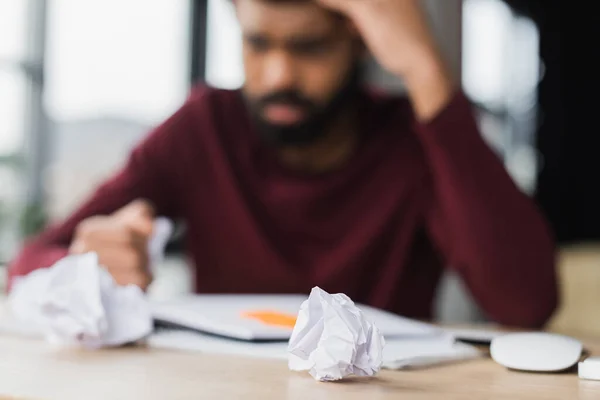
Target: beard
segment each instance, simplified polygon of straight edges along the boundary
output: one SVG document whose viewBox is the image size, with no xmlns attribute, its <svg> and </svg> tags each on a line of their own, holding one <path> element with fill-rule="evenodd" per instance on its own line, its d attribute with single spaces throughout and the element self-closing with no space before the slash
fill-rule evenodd
<svg viewBox="0 0 600 400">
<path fill-rule="evenodd" d="M 357 98 L 359 94 L 363 76 L 362 64 L 357 62 L 349 72 L 341 85 L 324 105 L 319 105 L 296 90 L 288 90 L 271 93 L 258 99 L 246 98 L 254 122 L 263 141 L 275 147 L 290 147 L 307 146 L 316 142 L 327 134 L 331 125 L 343 112 L 347 111 Z M 272 123 L 264 118 L 263 110 L 268 106 L 273 104 L 294 106 L 303 110 L 306 116 L 303 120 L 297 123 L 284 125 Z"/>
</svg>

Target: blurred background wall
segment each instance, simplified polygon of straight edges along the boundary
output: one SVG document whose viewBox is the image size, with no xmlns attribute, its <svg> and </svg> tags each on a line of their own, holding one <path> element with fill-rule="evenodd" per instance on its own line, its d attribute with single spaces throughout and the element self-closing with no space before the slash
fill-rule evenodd
<svg viewBox="0 0 600 400">
<path fill-rule="evenodd" d="M 132 146 L 155 125 L 172 113 L 184 100 L 191 84 L 200 80 L 225 89 L 239 87 L 243 82 L 240 34 L 231 5 L 225 0 L 0 0 L 0 266 L 15 255 L 22 240 L 45 225 L 65 217 L 100 181 L 119 168 Z M 565 141 L 560 87 L 562 26 L 558 1 L 514 0 L 425 0 L 431 19 L 446 55 L 466 93 L 476 105 L 482 134 L 499 156 L 519 187 L 538 201 L 549 217 L 558 238 L 570 242 L 600 237 L 600 224 L 585 223 L 585 210 L 573 203 L 588 195 L 580 191 L 570 198 L 566 186 L 582 181 L 567 168 L 565 154 L 584 150 Z M 455 276 L 447 276 L 438 301 L 438 317 L 444 321 L 470 321 L 482 318 Z M 166 294 L 190 289 L 177 244 L 172 246 L 172 261 L 153 290 Z M 402 83 L 373 64 L 370 74 L 371 82 L 391 91 L 402 91 Z M 569 214 L 563 206 L 568 203 L 579 211 Z M 590 167 L 583 158 L 576 170 Z"/>
</svg>

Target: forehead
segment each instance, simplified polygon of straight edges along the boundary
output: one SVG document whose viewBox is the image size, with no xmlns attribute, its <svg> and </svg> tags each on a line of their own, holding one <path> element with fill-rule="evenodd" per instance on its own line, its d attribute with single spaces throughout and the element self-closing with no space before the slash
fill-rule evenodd
<svg viewBox="0 0 600 400">
<path fill-rule="evenodd" d="M 272 0 L 236 0 L 236 12 L 243 32 L 258 32 L 268 34 L 285 36 L 289 34 L 327 32 L 335 29 L 340 20 L 335 14 L 318 5 L 314 1 Z"/>
</svg>

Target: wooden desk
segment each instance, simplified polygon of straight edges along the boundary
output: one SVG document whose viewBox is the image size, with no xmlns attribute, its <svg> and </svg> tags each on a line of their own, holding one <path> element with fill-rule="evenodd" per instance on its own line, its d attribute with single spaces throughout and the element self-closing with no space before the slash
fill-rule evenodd
<svg viewBox="0 0 600 400">
<path fill-rule="evenodd" d="M 532 374 L 509 371 L 488 359 L 478 360 L 415 371 L 384 371 L 372 379 L 353 379 L 337 383 L 320 383 L 305 373 L 294 373 L 289 371 L 285 362 L 214 356 L 138 348 L 114 349 L 95 352 L 53 349 L 45 343 L 37 340 L 0 336 L 0 399 L 51 400 L 141 399 L 148 400 L 209 399 L 313 400 L 330 399 L 336 400 L 435 399 L 451 400 L 456 399 L 561 399 L 600 399 L 600 382 L 580 381 L 575 372 L 556 374 Z M 588 349 L 595 355 L 600 355 L 600 341 L 586 342 Z"/>
</svg>

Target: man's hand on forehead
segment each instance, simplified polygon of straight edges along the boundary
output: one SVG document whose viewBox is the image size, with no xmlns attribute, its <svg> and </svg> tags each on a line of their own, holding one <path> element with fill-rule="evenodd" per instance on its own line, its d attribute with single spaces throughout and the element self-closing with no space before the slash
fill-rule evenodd
<svg viewBox="0 0 600 400">
<path fill-rule="evenodd" d="M 422 119 L 429 119 L 438 112 L 449 100 L 454 90 L 453 83 L 426 17 L 421 0 L 315 0 L 320 4 L 347 16 L 355 26 L 367 46 L 380 65 L 404 80 L 418 116 Z"/>
</svg>

